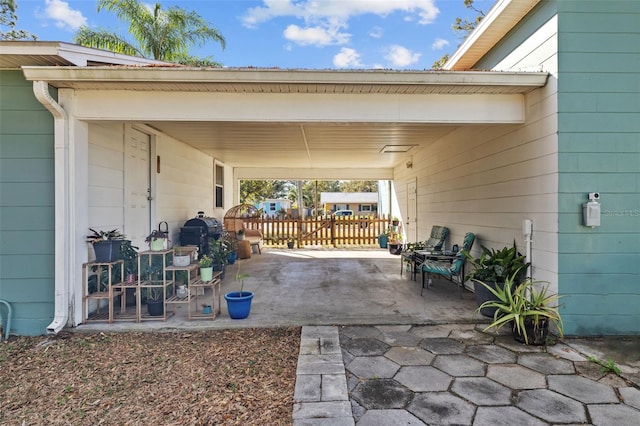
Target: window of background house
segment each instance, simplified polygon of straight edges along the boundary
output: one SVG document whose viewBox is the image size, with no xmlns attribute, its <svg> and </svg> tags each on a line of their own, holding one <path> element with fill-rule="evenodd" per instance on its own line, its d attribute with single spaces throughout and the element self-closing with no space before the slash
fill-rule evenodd
<svg viewBox="0 0 640 426">
<path fill-rule="evenodd" d="M 215 208 L 224 208 L 224 196 L 223 198 L 224 190 L 224 170 L 223 166 L 215 165 Z"/>
<path fill-rule="evenodd" d="M 369 204 L 362 204 L 364 205 L 360 205 L 360 211 L 372 211 L 371 205 Z"/>
<path fill-rule="evenodd" d="M 272 211 L 276 211 L 276 203 L 270 203 L 269 206 L 269 210 Z"/>
</svg>

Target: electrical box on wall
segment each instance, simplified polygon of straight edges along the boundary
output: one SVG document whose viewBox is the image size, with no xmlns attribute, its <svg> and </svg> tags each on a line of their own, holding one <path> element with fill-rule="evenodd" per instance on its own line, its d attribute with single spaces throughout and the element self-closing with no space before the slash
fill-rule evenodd
<svg viewBox="0 0 640 426">
<path fill-rule="evenodd" d="M 595 227 L 600 226 L 601 220 L 601 204 L 597 201 L 600 197 L 600 193 L 594 192 L 596 193 L 589 193 L 589 200 L 587 203 L 583 203 L 583 222 L 584 226 Z"/>
</svg>

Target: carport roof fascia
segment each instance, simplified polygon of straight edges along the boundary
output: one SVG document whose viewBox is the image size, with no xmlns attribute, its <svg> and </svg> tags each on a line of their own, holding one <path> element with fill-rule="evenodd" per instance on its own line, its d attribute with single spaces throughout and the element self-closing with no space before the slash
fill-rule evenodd
<svg viewBox="0 0 640 426">
<path fill-rule="evenodd" d="M 149 67 L 50 67 L 24 66 L 23 71 L 26 79 L 32 81 L 46 81 L 54 87 L 93 90 L 160 90 L 177 91 L 204 90 L 234 92 L 267 92 L 272 93 L 309 92 L 311 86 L 322 87 L 322 90 L 311 90 L 326 93 L 446 93 L 452 94 L 465 93 L 527 93 L 546 84 L 548 73 L 542 72 L 453 71 L 401 71 L 379 70 L 307 70 L 243 68 L 235 69 L 221 68 Z M 344 89 L 351 85 L 351 90 Z"/>
</svg>

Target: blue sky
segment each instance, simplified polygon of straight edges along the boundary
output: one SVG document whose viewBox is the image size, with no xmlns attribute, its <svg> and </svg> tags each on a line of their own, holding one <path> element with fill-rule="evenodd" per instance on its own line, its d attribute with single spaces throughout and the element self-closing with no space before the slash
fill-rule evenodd
<svg viewBox="0 0 640 426">
<path fill-rule="evenodd" d="M 208 56 L 228 67 L 267 67 L 321 69 L 430 69 L 433 63 L 445 53 L 453 53 L 461 40 L 450 28 L 456 17 L 473 19 L 476 13 L 465 8 L 462 0 L 188 0 L 156 1 L 164 7 L 176 6 L 197 12 L 225 37 L 227 44 L 224 52 L 216 42 L 192 50 L 192 55 Z M 39 41 L 55 41 L 72 42 L 73 35 L 79 26 L 100 27 L 122 34 L 128 34 L 126 23 L 119 22 L 113 13 L 104 10 L 98 13 L 95 0 L 17 0 L 18 29 L 26 30 L 38 36 Z M 474 5 L 486 13 L 496 0 L 475 0 Z"/>
</svg>

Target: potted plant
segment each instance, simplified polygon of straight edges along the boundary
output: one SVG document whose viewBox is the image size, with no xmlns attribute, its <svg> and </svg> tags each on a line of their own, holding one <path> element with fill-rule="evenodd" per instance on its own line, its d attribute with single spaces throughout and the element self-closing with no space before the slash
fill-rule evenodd
<svg viewBox="0 0 640 426">
<path fill-rule="evenodd" d="M 240 283 L 240 287 L 238 292 L 228 292 L 224 297 L 226 301 L 229 314 L 232 319 L 243 319 L 248 317 L 250 312 L 251 304 L 254 294 L 248 291 L 243 291 L 244 281 L 249 275 L 245 273 L 241 273 L 239 266 L 235 276 L 235 281 Z"/>
<path fill-rule="evenodd" d="M 169 238 L 168 226 L 167 222 L 162 221 L 159 225 L 157 230 L 153 230 L 146 238 L 145 240 L 149 245 L 150 250 L 155 251 L 160 251 L 164 250 L 168 248 Z M 165 228 L 166 229 L 162 230 L 162 225 L 164 224 Z"/>
<path fill-rule="evenodd" d="M 95 261 L 99 263 L 107 263 L 114 262 L 118 259 L 122 242 L 126 237 L 116 229 L 108 231 L 100 231 L 90 228 L 91 234 L 86 237 L 88 242 L 92 244 L 95 255 Z"/>
<path fill-rule="evenodd" d="M 164 314 L 164 294 L 162 285 L 162 277 L 163 271 L 162 266 L 155 262 L 147 266 L 144 274 L 150 283 L 146 284 L 157 285 L 154 287 L 145 287 L 143 290 L 148 313 L 151 316 L 160 316 Z"/>
<path fill-rule="evenodd" d="M 172 262 L 173 265 L 179 267 L 184 267 L 188 266 L 191 262 L 191 253 L 192 253 L 191 249 L 187 249 L 182 247 L 174 247 L 174 250 Z"/>
<path fill-rule="evenodd" d="M 509 277 L 513 276 L 512 285 L 516 286 L 520 283 L 524 281 L 529 263 L 526 262 L 526 258 L 518 252 L 514 241 L 513 246 L 500 249 L 489 249 L 485 246 L 481 246 L 482 250 L 481 256 L 477 258 L 472 257 L 468 251 L 462 251 L 465 256 L 475 269 L 465 277 L 465 280 L 472 280 L 474 283 L 474 289 L 476 301 L 479 307 L 486 301 L 494 299 L 492 293 L 487 290 L 486 285 L 480 285 L 479 281 L 495 288 L 501 288 Z M 490 317 L 494 316 L 494 309 L 487 307 L 479 311 L 484 315 Z"/>
<path fill-rule="evenodd" d="M 392 221 L 392 226 L 398 226 L 399 224 L 399 218 L 397 216 L 393 216 Z"/>
<path fill-rule="evenodd" d="M 213 259 L 209 256 L 205 254 L 199 261 L 200 272 L 200 276 L 202 281 L 207 282 L 211 281 L 213 277 Z"/>
<path fill-rule="evenodd" d="M 288 236 L 287 239 L 287 246 L 289 249 L 293 249 L 295 244 L 295 241 L 293 236 Z"/>
<path fill-rule="evenodd" d="M 382 248 L 386 249 L 388 244 L 389 238 L 389 233 L 384 231 L 378 236 L 378 239 L 379 247 Z"/>
<path fill-rule="evenodd" d="M 237 240 L 242 240 L 244 239 L 245 233 L 244 229 L 241 229 L 236 232 Z"/>
<path fill-rule="evenodd" d="M 389 252 L 394 255 L 400 255 L 402 251 L 403 246 L 402 241 L 402 236 L 399 232 L 390 229 L 388 232 L 389 236 L 388 237 L 388 244 Z"/>
<path fill-rule="evenodd" d="M 518 271 L 507 278 L 503 287 L 495 287 L 483 282 L 478 282 L 494 295 L 495 300 L 489 300 L 480 305 L 478 311 L 484 308 L 490 308 L 494 310 L 493 322 L 485 328 L 485 331 L 493 327 L 498 331 L 505 325 L 510 326 L 515 340 L 530 345 L 545 345 L 548 334 L 549 322 L 554 324 L 560 336 L 563 336 L 563 325 L 556 301 L 559 296 L 548 292 L 549 282 L 533 281 L 529 278 L 516 286 L 515 282 Z"/>
<path fill-rule="evenodd" d="M 212 263 L 213 271 L 221 271 L 220 279 L 224 279 L 227 261 L 229 253 L 228 247 L 222 238 L 215 239 L 211 238 L 209 242 L 209 255 L 213 261 Z"/>
</svg>

